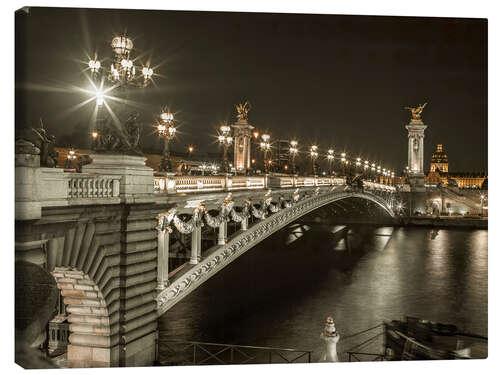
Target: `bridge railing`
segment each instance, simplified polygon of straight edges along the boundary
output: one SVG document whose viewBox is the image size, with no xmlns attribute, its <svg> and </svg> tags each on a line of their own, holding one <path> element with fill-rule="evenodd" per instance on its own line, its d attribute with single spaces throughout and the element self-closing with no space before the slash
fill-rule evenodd
<svg viewBox="0 0 500 375">
<path fill-rule="evenodd" d="M 345 178 L 318 177 L 278 176 L 274 175 L 256 176 L 231 176 L 227 175 L 215 176 L 177 176 L 155 176 L 154 181 L 154 192 L 158 194 L 167 194 L 205 192 L 227 191 L 248 190 L 274 188 L 287 188 L 344 185 L 345 183 Z"/>
<path fill-rule="evenodd" d="M 41 184 L 40 195 L 40 200 L 43 206 L 57 206 L 93 204 L 102 204 L 119 203 L 120 187 L 120 176 L 82 173 L 64 173 L 63 169 L 51 168 L 41 168 L 40 179 Z"/>
<path fill-rule="evenodd" d="M 372 190 L 394 192 L 396 191 L 396 187 L 379 183 L 367 181 L 363 181 L 363 188 L 371 191 Z"/>
<path fill-rule="evenodd" d="M 166 340 L 161 342 L 161 349 L 166 352 L 163 356 L 160 352 L 161 364 L 166 365 L 204 365 L 249 364 L 282 363 L 310 363 L 312 351 L 282 348 L 251 346 L 222 344 L 188 341 L 172 341 Z"/>
<path fill-rule="evenodd" d="M 279 188 L 277 189 L 323 186 L 334 186 L 346 184 L 345 178 L 271 175 L 255 176 L 232 176 L 228 175 L 212 176 L 175 176 L 154 176 L 154 193 L 161 194 L 194 193 L 234 191 L 243 190 L 262 190 L 270 188 Z M 88 204 L 102 204 L 119 203 L 121 175 L 107 175 L 95 173 L 70 173 L 58 168 L 40 168 L 41 194 L 40 200 L 43 206 L 58 206 Z M 371 182 L 364 181 L 364 189 L 393 192 L 397 189 L 392 186 Z"/>
</svg>

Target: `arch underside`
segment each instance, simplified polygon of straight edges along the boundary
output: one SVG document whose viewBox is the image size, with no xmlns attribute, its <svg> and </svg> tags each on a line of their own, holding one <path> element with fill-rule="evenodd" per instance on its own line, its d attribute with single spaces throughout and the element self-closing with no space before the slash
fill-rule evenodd
<svg viewBox="0 0 500 375">
<path fill-rule="evenodd" d="M 200 263 L 172 282 L 170 286 L 157 296 L 158 314 L 161 315 L 181 300 L 209 278 L 221 270 L 235 259 L 268 237 L 291 223 L 313 211 L 332 203 L 350 198 L 359 198 L 369 200 L 384 210 L 393 219 L 395 215 L 386 200 L 370 193 L 339 191 L 333 191 L 307 198 L 262 220 L 245 231 L 241 231 L 228 241 L 226 245 L 209 249 L 206 256 Z"/>
<path fill-rule="evenodd" d="M 92 366 L 98 366 L 102 367 L 109 366 L 110 328 L 109 314 L 106 302 L 99 288 L 89 276 L 74 268 L 68 267 L 56 267 L 52 273 L 56 281 L 68 313 L 68 317 L 70 336 L 69 335 L 70 343 L 68 347 L 68 359 L 74 365 L 82 366 L 85 363 L 74 363 L 80 359 L 92 359 Z"/>
</svg>

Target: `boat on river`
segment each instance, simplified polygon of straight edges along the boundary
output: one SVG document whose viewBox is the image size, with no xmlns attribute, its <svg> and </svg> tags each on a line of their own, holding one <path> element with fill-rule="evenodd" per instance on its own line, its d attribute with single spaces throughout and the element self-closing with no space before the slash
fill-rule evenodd
<svg viewBox="0 0 500 375">
<path fill-rule="evenodd" d="M 469 333 L 461 332 L 457 326 L 450 324 L 437 323 L 413 317 L 407 317 L 406 321 L 402 320 L 393 320 L 389 322 L 384 322 L 385 340 L 385 354 L 384 356 L 386 360 L 431 360 L 454 359 L 476 359 L 487 358 L 488 341 L 487 337 Z"/>
</svg>

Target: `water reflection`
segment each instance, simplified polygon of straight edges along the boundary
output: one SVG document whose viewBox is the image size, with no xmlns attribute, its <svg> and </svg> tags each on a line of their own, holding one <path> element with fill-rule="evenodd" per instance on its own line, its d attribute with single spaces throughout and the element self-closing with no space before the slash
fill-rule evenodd
<svg viewBox="0 0 500 375">
<path fill-rule="evenodd" d="M 374 228 L 353 227 L 349 235 L 351 251 L 333 251 L 331 230 L 319 231 L 294 227 L 295 239 L 285 243 L 280 236 L 271 237 L 235 261 L 166 313 L 160 320 L 160 355 L 162 340 L 168 338 L 249 345 L 287 347 L 312 350 L 319 356 L 322 346 L 319 336 L 326 316 L 333 316 L 338 330 L 343 337 L 380 323 L 385 319 L 399 319 L 408 314 L 436 321 L 455 323 L 468 331 L 487 336 L 487 230 L 441 230 L 437 233 L 427 228 Z M 340 340 L 338 351 L 345 350 L 351 343 Z"/>
</svg>

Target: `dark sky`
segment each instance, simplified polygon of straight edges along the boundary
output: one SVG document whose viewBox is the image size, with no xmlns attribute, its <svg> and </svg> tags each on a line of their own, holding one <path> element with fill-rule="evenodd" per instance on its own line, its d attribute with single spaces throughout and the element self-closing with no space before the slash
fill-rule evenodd
<svg viewBox="0 0 500 375">
<path fill-rule="evenodd" d="M 295 137 L 303 148 L 317 142 L 324 150 L 329 147 L 383 162 L 387 166 L 401 170 L 407 163 L 407 132 L 404 126 L 411 116 L 403 106 L 429 102 L 423 114 L 423 121 L 428 125 L 425 142 L 425 164 L 427 168 L 436 143 L 443 143 L 450 160 L 450 171 L 479 171 L 487 169 L 487 21 L 482 19 L 460 19 L 206 12 L 92 10 L 55 8 L 30 8 L 29 14 L 18 14 L 16 21 L 16 128 L 35 125 L 41 116 L 50 133 L 57 135 L 62 147 L 69 143 L 81 147 L 87 145 L 93 102 L 74 112 L 68 110 L 89 97 L 84 94 L 67 89 L 72 86 L 89 87 L 82 72 L 87 55 L 97 51 L 100 59 L 111 55 L 109 43 L 113 36 L 127 30 L 144 62 L 150 57 L 153 65 L 162 64 L 156 71 L 163 77 L 155 77 L 158 87 L 142 91 L 133 97 L 140 105 L 141 119 L 144 125 L 143 152 L 159 151 L 160 145 L 151 125 L 163 105 L 170 105 L 183 125 L 174 149 L 182 149 L 188 144 L 194 144 L 199 150 L 216 151 L 213 136 L 221 120 L 234 120 L 234 104 L 247 99 L 253 104 L 248 121 L 259 129 L 268 131 L 273 138 L 289 139 Z"/>
</svg>

